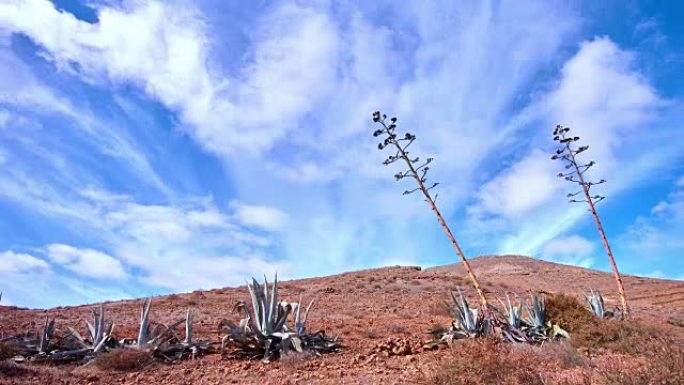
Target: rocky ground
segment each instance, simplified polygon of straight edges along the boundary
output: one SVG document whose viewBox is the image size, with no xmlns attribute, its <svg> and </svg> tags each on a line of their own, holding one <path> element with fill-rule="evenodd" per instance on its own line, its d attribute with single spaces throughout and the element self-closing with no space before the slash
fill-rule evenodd
<svg viewBox="0 0 684 385">
<path fill-rule="evenodd" d="M 217 354 L 173 364 L 154 363 L 139 371 L 127 373 L 100 369 L 93 365 L 85 367 L 70 365 L 51 367 L 40 365 L 11 366 L 0 372 L 0 383 L 5 384 L 357 384 L 389 384 L 422 383 L 450 361 L 452 353 L 446 349 L 430 350 L 422 347 L 430 338 L 425 331 L 434 326 L 447 326 L 451 319 L 443 304 L 448 290 L 460 286 L 473 303 L 477 303 L 475 293 L 470 289 L 465 272 L 459 264 L 421 270 L 414 267 L 391 267 L 346 273 L 334 276 L 281 282 L 280 295 L 287 300 L 316 298 L 316 304 L 310 316 L 308 330 L 324 329 L 327 334 L 342 336 L 344 348 L 341 352 L 315 358 L 296 356 L 270 363 L 222 357 Z M 612 276 L 602 272 L 551 263 L 520 256 L 490 256 L 473 259 L 472 265 L 490 297 L 501 296 L 506 292 L 521 293 L 530 290 L 546 293 L 565 293 L 577 296 L 591 288 L 603 290 L 609 308 L 617 304 Z M 157 297 L 153 299 L 151 320 L 168 324 L 183 317 L 188 308 L 195 309 L 196 338 L 218 340 L 215 327 L 223 319 L 238 319 L 230 310 L 237 300 L 248 299 L 245 286 Z M 626 276 L 624 280 L 635 316 L 657 326 L 680 343 L 684 340 L 684 282 Z M 83 330 L 84 321 L 90 318 L 88 306 L 64 307 L 45 310 L 30 310 L 0 306 L 0 333 L 7 335 L 33 328 L 48 316 L 56 318 L 58 328 L 75 327 Z M 105 303 L 106 314 L 115 322 L 116 336 L 134 337 L 136 333 L 142 299 Z M 574 371 L 558 367 L 554 376 Z"/>
</svg>

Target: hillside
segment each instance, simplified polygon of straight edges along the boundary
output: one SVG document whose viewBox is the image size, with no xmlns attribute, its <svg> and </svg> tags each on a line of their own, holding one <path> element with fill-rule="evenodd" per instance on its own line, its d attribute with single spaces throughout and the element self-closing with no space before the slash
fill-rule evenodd
<svg viewBox="0 0 684 385">
<path fill-rule="evenodd" d="M 474 303 L 476 299 L 468 284 L 467 276 L 459 264 L 423 269 L 413 267 L 391 267 L 352 272 L 332 276 L 281 282 L 280 295 L 287 300 L 316 298 L 316 304 L 311 314 L 309 329 L 323 329 L 329 334 L 342 336 L 345 348 L 341 352 L 314 359 L 302 359 L 264 364 L 258 361 L 249 362 L 212 355 L 171 365 L 155 364 L 137 373 L 102 372 L 93 367 L 38 367 L 20 376 L 0 378 L 0 383 L 15 384 L 41 383 L 60 384 L 72 383 L 121 384 L 152 383 L 177 384 L 260 383 L 393 384 L 405 383 L 428 372 L 445 357 L 442 351 L 422 350 L 421 346 L 430 338 L 424 331 L 436 325 L 448 326 L 450 318 L 443 305 L 448 290 L 460 286 Z M 612 276 L 607 273 L 537 260 L 521 256 L 487 256 L 473 259 L 472 265 L 490 296 L 502 295 L 506 292 L 524 293 L 527 289 L 552 293 L 561 292 L 578 296 L 591 287 L 605 292 L 608 308 L 617 304 Z M 235 302 L 248 297 L 245 286 L 157 297 L 153 299 L 151 319 L 155 321 L 169 323 L 183 317 L 188 307 L 196 309 L 196 333 L 199 338 L 218 339 L 215 326 L 223 319 L 238 320 L 230 311 Z M 626 276 L 625 284 L 635 315 L 658 324 L 681 341 L 684 336 L 684 328 L 665 323 L 669 319 L 684 320 L 684 282 Z M 83 321 L 91 317 L 86 306 L 38 310 L 27 310 L 0 306 L 0 326 L 4 336 L 23 331 L 44 320 L 46 315 L 57 318 L 58 328 L 69 326 L 83 329 Z M 135 336 L 140 314 L 141 299 L 105 303 L 107 315 L 114 321 L 117 336 Z"/>
</svg>

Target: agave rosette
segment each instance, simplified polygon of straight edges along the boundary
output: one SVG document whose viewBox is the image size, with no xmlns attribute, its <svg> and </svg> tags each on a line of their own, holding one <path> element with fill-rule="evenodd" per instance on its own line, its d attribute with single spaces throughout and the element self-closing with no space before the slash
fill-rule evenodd
<svg viewBox="0 0 684 385">
<path fill-rule="evenodd" d="M 279 300 L 277 274 L 269 292 L 269 285 L 266 277 L 262 286 L 253 278 L 252 283 L 247 285 L 250 295 L 251 307 L 244 301 L 238 302 L 234 308 L 234 312 L 241 313 L 243 317 L 238 324 L 228 321 L 223 321 L 219 326 L 219 332 L 226 334 L 222 339 L 221 352 L 232 346 L 238 354 L 254 358 L 260 357 L 267 362 L 272 358 L 286 354 L 292 350 L 299 352 L 308 351 L 318 354 L 335 351 L 340 348 L 339 339 L 327 337 L 322 330 L 309 335 L 306 330 L 306 323 L 314 301 L 311 301 L 302 315 L 302 301 L 291 303 Z M 294 312 L 294 326 L 288 325 L 289 316 Z"/>
</svg>

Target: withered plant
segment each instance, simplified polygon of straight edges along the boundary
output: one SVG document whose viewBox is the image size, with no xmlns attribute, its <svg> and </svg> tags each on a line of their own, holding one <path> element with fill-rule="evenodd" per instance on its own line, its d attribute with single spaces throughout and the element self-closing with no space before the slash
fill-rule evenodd
<svg viewBox="0 0 684 385">
<path fill-rule="evenodd" d="M 612 268 L 617 285 L 621 303 L 623 317 L 629 317 L 629 310 L 622 280 L 610 246 L 595 206 L 606 197 L 596 194 L 592 195 L 591 191 L 592 187 L 607 182 L 604 178 L 597 182 L 588 181 L 585 176 L 588 170 L 596 164 L 593 160 L 583 164 L 578 158 L 578 155 L 588 150 L 589 146 L 585 145 L 576 147 L 573 144 L 579 141 L 580 137 L 569 135 L 570 128 L 558 125 L 553 129 L 554 141 L 558 142 L 559 146 L 551 160 L 560 160 L 564 162 L 566 171 L 558 174 L 558 177 L 564 178 L 567 181 L 578 184 L 582 189 L 567 195 L 571 203 L 578 203 L 583 202 L 589 204 L 589 210 L 593 217 Z M 576 199 L 577 196 L 583 197 L 585 199 Z"/>
<path fill-rule="evenodd" d="M 396 133 L 397 123 L 397 118 L 392 116 L 387 124 L 387 116 L 378 111 L 373 114 L 373 121 L 382 127 L 373 132 L 373 137 L 383 136 L 384 140 L 378 146 L 379 151 L 388 148 L 394 151 L 394 155 L 390 155 L 382 164 L 390 165 L 398 161 L 403 161 L 409 169 L 395 174 L 395 179 L 399 181 L 407 177 L 413 179 L 419 187 L 404 191 L 403 195 L 408 195 L 420 191 L 423 195 L 452 244 L 468 274 L 473 285 L 477 292 L 484 310 L 488 310 L 488 303 L 480 284 L 461 248 L 436 205 L 437 194 L 432 195 L 431 191 L 438 186 L 438 183 L 428 183 L 427 176 L 433 158 L 428 158 L 422 163 L 419 157 L 411 158 L 407 149 L 416 139 L 416 135 L 406 132 L 403 136 Z"/>
</svg>

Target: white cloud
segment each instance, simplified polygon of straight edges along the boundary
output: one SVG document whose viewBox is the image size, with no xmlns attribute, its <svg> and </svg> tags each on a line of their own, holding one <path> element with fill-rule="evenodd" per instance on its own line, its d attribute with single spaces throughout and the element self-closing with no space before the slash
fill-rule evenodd
<svg viewBox="0 0 684 385">
<path fill-rule="evenodd" d="M 575 235 L 556 238 L 546 243 L 542 248 L 539 255 L 544 259 L 556 262 L 590 268 L 594 263 L 593 253 L 596 249 L 596 245 L 581 236 Z"/>
<path fill-rule="evenodd" d="M 235 211 L 235 215 L 237 219 L 241 224 L 273 231 L 281 229 L 286 223 L 288 218 L 287 214 L 278 209 L 272 207 L 264 206 L 248 205 L 237 202 L 234 202 L 232 206 Z"/>
<path fill-rule="evenodd" d="M 469 209 L 473 222 L 482 222 L 482 212 L 494 213 L 506 219 L 497 229 L 509 232 L 499 247 L 499 252 L 512 252 L 536 253 L 546 243 L 566 231 L 587 213 L 579 204 L 568 205 L 563 197 L 569 192 L 576 192 L 579 188 L 554 176 L 563 169 L 560 163 L 551 161 L 549 147 L 551 127 L 557 123 L 568 126 L 591 148 L 584 155 L 585 159 L 595 160 L 598 164 L 586 175 L 591 179 L 594 174 L 597 180 L 604 177 L 609 180 L 607 184 L 596 188 L 594 192 L 606 195 L 610 199 L 668 160 L 663 150 L 662 157 L 642 152 L 640 148 L 654 136 L 653 128 L 646 124 L 656 120 L 655 112 L 666 104 L 635 67 L 634 54 L 621 49 L 608 38 L 598 38 L 581 44 L 579 51 L 563 65 L 560 78 L 552 90 L 525 110 L 540 121 L 541 133 L 532 139 L 532 150 L 519 161 L 501 172 L 482 187 L 478 203 Z M 633 167 L 616 172 L 616 166 L 622 162 L 628 156 Z M 494 221 L 486 219 L 481 228 Z"/>
<path fill-rule="evenodd" d="M 681 235 L 684 231 L 684 186 L 679 178 L 674 184 L 674 191 L 668 194 L 667 198 L 657 203 L 650 211 L 650 216 L 639 216 L 621 237 L 621 242 L 627 246 L 632 252 L 636 252 L 642 255 L 648 255 L 653 259 L 659 259 L 671 254 L 684 251 L 684 239 Z"/>
<path fill-rule="evenodd" d="M 546 136 L 547 120 L 586 130 L 595 157 L 606 172 L 626 140 L 607 141 L 650 120 L 661 100 L 635 68 L 633 56 L 604 38 L 580 46 L 579 52 L 565 64 L 559 81 L 542 99 L 512 119 L 517 108 L 539 92 L 534 82 L 573 40 L 580 19 L 562 3 L 517 1 L 410 4 L 390 10 L 392 23 L 380 23 L 376 7 L 365 3 L 329 8 L 325 3 L 309 6 L 281 3 L 264 7 L 254 23 L 237 27 L 248 41 L 228 45 L 220 25 L 211 25 L 213 14 L 199 15 L 190 4 L 127 0 L 117 5 L 98 5 L 98 23 L 89 24 L 57 10 L 47 0 L 23 0 L 0 5 L 0 28 L 9 33 L 23 33 L 41 47 L 42 54 L 66 72 L 81 77 L 98 88 L 134 85 L 175 112 L 183 128 L 203 147 L 221 155 L 234 188 L 228 198 L 242 202 L 224 211 L 210 200 L 183 199 L 188 190 L 165 201 L 140 195 L 135 184 L 118 190 L 137 195 L 102 194 L 94 190 L 77 198 L 58 196 L 74 186 L 57 186 L 27 173 L 0 174 L 0 194 L 48 216 L 67 217 L 79 223 L 74 228 L 90 228 L 106 253 L 141 273 L 140 281 L 180 290 L 240 283 L 244 277 L 274 267 L 300 276 L 371 266 L 399 255 L 404 261 L 440 258 L 443 250 L 424 240 L 442 237 L 439 228 L 419 197 L 401 197 L 404 186 L 392 185 L 392 171 L 379 165 L 384 156 L 374 150 L 369 114 L 379 107 L 399 116 L 402 125 L 420 137 L 412 151 L 421 156 L 437 155 L 432 178 L 441 182 L 439 205 L 447 216 L 457 213 L 473 191 L 481 191 L 480 214 L 499 215 L 505 229 L 515 229 L 497 245 L 483 236 L 488 248 L 499 247 L 510 252 L 534 252 L 569 228 L 586 211 L 559 203 L 550 210 L 547 204 L 559 188 L 573 188 L 556 181 L 552 162 L 541 155 L 548 151 L 536 138 Z M 479 171 L 501 162 L 511 140 L 518 140 L 532 151 L 518 156 L 519 163 L 483 182 Z M 269 249 L 277 244 L 284 259 L 273 260 Z M 544 128 L 544 135 L 525 131 L 527 125 Z M 101 142 L 102 149 L 118 142 L 115 139 Z M 231 63 L 218 63 L 224 53 Z M 117 133 L 116 127 L 107 127 L 106 132 Z"/>
<path fill-rule="evenodd" d="M 338 38 L 334 24 L 326 15 L 310 8 L 287 4 L 277 7 L 269 14 L 264 16 L 262 27 L 253 32 L 254 46 L 239 76 L 227 77 L 213 64 L 209 52 L 210 42 L 205 32 L 204 21 L 189 1 L 178 7 L 160 2 L 127 1 L 121 6 L 103 6 L 98 9 L 98 23 L 92 24 L 78 20 L 71 14 L 59 11 L 48 0 L 20 0 L 0 5 L 0 28 L 13 32 L 25 34 L 45 48 L 45 53 L 59 68 L 82 75 L 92 82 L 99 83 L 110 81 L 135 83 L 179 114 L 187 129 L 200 144 L 217 153 L 228 154 L 237 149 L 252 151 L 268 149 L 287 132 L 298 118 L 315 108 L 315 103 L 333 90 L 331 83 L 336 73 L 335 66 Z"/>
<path fill-rule="evenodd" d="M 49 264 L 42 260 L 28 254 L 19 253 L 15 253 L 11 251 L 5 251 L 0 254 L 0 275 L 19 273 L 25 273 L 33 271 L 38 271 L 45 272 L 49 270 Z"/>
<path fill-rule="evenodd" d="M 479 201 L 477 206 L 471 209 L 476 210 L 481 210 L 487 213 L 502 215 L 506 217 L 518 217 L 527 213 L 531 210 L 554 199 L 558 200 L 561 185 L 555 176 L 554 171 L 556 166 L 549 160 L 549 155 L 541 151 L 535 150 L 524 158 L 510 167 L 482 186 L 477 196 Z"/>
<path fill-rule="evenodd" d="M 548 113 L 554 121 L 570 127 L 586 143 L 590 145 L 590 155 L 600 166 L 604 174 L 610 172 L 616 165 L 618 155 L 615 151 L 623 145 L 625 136 L 643 131 L 643 124 L 654 119 L 657 108 L 665 105 L 654 89 L 636 67 L 634 53 L 620 49 L 610 38 L 604 37 L 585 42 L 580 47 L 579 52 L 564 65 L 558 86 L 547 98 L 545 102 Z"/>
<path fill-rule="evenodd" d="M 79 275 L 96 278 L 111 279 L 125 279 L 127 275 L 120 261 L 113 257 L 104 253 L 90 249 L 84 249 L 62 244 L 52 244 L 47 247 L 48 258 L 55 264 L 61 265 Z"/>
<path fill-rule="evenodd" d="M 10 119 L 10 115 L 8 111 L 1 109 L 0 110 L 0 129 L 5 129 Z"/>
</svg>

